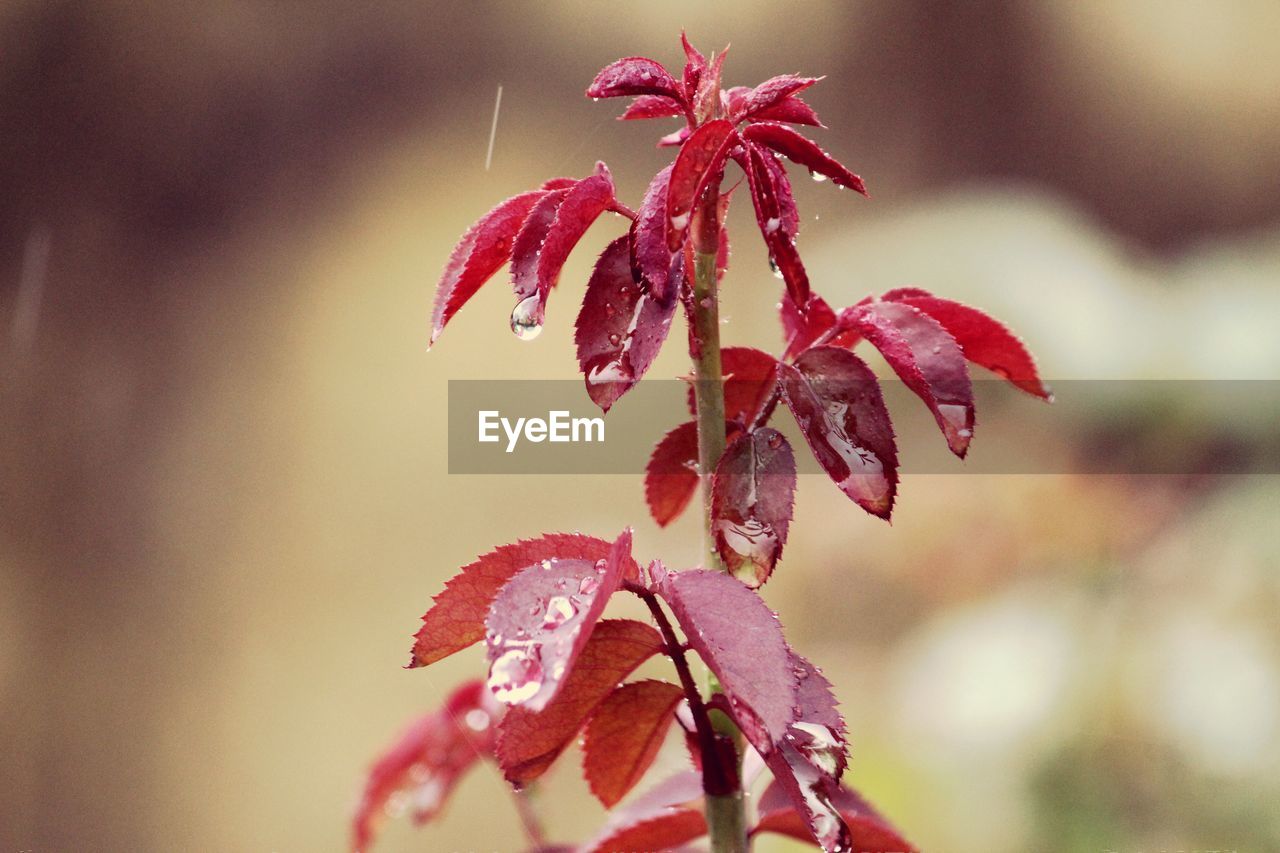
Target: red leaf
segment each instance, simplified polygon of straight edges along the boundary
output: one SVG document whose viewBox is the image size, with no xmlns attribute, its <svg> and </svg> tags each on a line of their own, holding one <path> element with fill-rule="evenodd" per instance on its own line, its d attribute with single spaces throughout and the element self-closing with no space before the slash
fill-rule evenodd
<svg viewBox="0 0 1280 853">
<path fill-rule="evenodd" d="M 520 570 L 496 595 L 485 620 L 489 669 L 488 686 L 500 702 L 541 711 L 560 689 L 563 682 L 588 640 L 608 601 L 624 578 L 624 561 L 630 557 L 631 531 L 627 528 L 613 544 L 605 558 L 596 562 L 578 559 L 549 559 Z"/>
<path fill-rule="evenodd" d="M 661 95 L 640 95 L 631 103 L 618 120 L 641 120 L 683 116 L 684 112 L 683 106 L 676 100 L 670 97 Z"/>
<path fill-rule="evenodd" d="M 729 47 L 713 56 L 708 65 L 699 76 L 696 92 L 691 97 L 695 121 L 700 124 L 711 120 L 720 101 L 720 91 L 722 68 Z"/>
<path fill-rule="evenodd" d="M 492 602 L 504 585 L 521 570 L 545 560 L 581 560 L 593 563 L 608 557 L 612 544 L 591 536 L 555 533 L 501 546 L 463 567 L 434 598 L 434 605 L 423 617 L 423 625 L 417 633 L 409 668 L 429 665 L 482 639 L 485 634 L 485 620 Z M 639 577 L 639 566 L 627 555 L 624 570 L 625 577 Z"/>
<path fill-rule="evenodd" d="M 798 236 L 799 224 L 799 215 L 788 174 L 780 159 L 771 153 L 760 149 L 760 160 L 769 173 L 780 219 L 780 230 L 794 240 Z"/>
<path fill-rule="evenodd" d="M 678 426 L 666 434 L 655 447 L 646 469 L 645 482 L 645 497 L 652 516 L 659 526 L 664 527 L 681 514 L 698 488 L 699 478 L 696 468 L 698 456 L 697 426 L 691 421 Z"/>
<path fill-rule="evenodd" d="M 661 64 L 651 59 L 640 57 L 627 57 L 609 64 L 600 71 L 586 91 L 587 96 L 594 99 L 649 94 L 679 98 L 681 94 L 676 82 Z"/>
<path fill-rule="evenodd" d="M 811 662 L 793 650 L 791 654 L 793 672 L 798 681 L 797 694 L 798 720 L 793 723 L 790 731 L 791 739 L 815 766 L 838 779 L 845 769 L 847 762 L 846 725 L 838 709 L 831 684 Z"/>
<path fill-rule="evenodd" d="M 725 416 L 727 421 L 736 421 L 746 424 L 757 414 L 760 408 L 771 395 L 775 387 L 777 359 L 768 353 L 751 347 L 724 347 L 721 352 L 721 369 L 723 377 Z M 687 392 L 687 404 L 691 414 L 696 414 L 695 390 L 692 383 Z"/>
<path fill-rule="evenodd" d="M 546 194 L 541 191 L 531 191 L 508 199 L 489 211 L 467 230 L 453 250 L 437 287 L 432 318 L 432 329 L 430 343 L 434 343 L 450 319 L 511 256 L 514 240 L 530 211 Z"/>
<path fill-rule="evenodd" d="M 737 134 L 730 122 L 721 118 L 709 122 L 694 130 L 684 143 L 673 165 L 667 195 L 667 248 L 674 253 L 680 246 L 687 230 L 694 205 L 712 183 L 719 180 L 728 151 L 737 140 Z"/>
<path fill-rule="evenodd" d="M 780 364 L 778 368 L 784 399 L 791 410 L 819 464 L 845 493 L 868 512 L 887 519 L 891 514 L 897 483 L 897 460 L 893 429 L 876 377 L 863 361 L 849 351 L 821 345 L 807 351 L 792 365 Z"/>
<path fill-rule="evenodd" d="M 836 314 L 821 296 L 811 292 L 809 302 L 805 312 L 801 312 L 789 293 L 784 292 L 783 296 L 778 305 L 786 346 L 784 358 L 793 359 L 812 346 L 815 341 L 834 327 L 836 323 Z"/>
<path fill-rule="evenodd" d="M 828 789 L 826 799 L 839 814 L 848 827 L 852 853 L 898 853 L 917 849 L 908 841 L 864 799 L 850 788 L 842 785 Z M 774 780 L 761 795 L 758 807 L 760 818 L 752 833 L 773 832 L 803 841 L 811 841 L 813 836 L 782 785 Z"/>
<path fill-rule="evenodd" d="M 599 172 L 580 181 L 568 191 L 557 206 L 540 244 L 535 251 L 536 258 L 531 276 L 527 265 L 522 265 L 520 278 L 513 277 L 518 304 L 512 314 L 512 328 L 519 334 L 521 329 L 540 328 L 544 320 L 545 304 L 551 288 L 557 283 L 562 268 L 573 248 L 589 227 L 614 202 L 614 185 L 607 170 L 601 162 L 597 167 Z"/>
<path fill-rule="evenodd" d="M 746 169 L 759 227 L 769 250 L 771 262 L 784 278 L 789 292 L 797 304 L 807 304 L 809 293 L 809 284 L 805 270 L 794 245 L 795 234 L 787 231 L 784 207 L 779 199 L 772 170 L 765 162 L 765 158 L 773 156 L 763 154 L 753 145 L 749 145 L 744 155 L 748 162 Z"/>
<path fill-rule="evenodd" d="M 926 403 L 942 431 L 952 452 L 960 458 L 965 457 L 974 429 L 974 408 L 972 387 L 964 355 L 956 341 L 941 324 L 922 311 L 906 304 L 893 302 L 873 302 L 846 308 L 840 315 L 838 325 L 866 337 L 877 348 L 904 383 Z"/>
<path fill-rule="evenodd" d="M 790 127 L 774 122 L 760 122 L 749 126 L 742 131 L 745 138 L 773 149 L 800 165 L 809 169 L 813 175 L 829 177 L 834 184 L 852 189 L 866 195 L 865 185 L 859 176 L 855 175 L 811 141 Z"/>
<path fill-rule="evenodd" d="M 587 727 L 584 743 L 584 774 L 593 793 L 607 808 L 612 808 L 637 784 L 651 765 L 673 720 L 675 707 L 684 698 L 680 686 L 661 681 L 646 680 L 617 687 L 597 708 Z"/>
<path fill-rule="evenodd" d="M 677 301 L 673 294 L 664 301 L 649 293 L 633 278 L 627 237 L 623 236 L 610 244 L 602 254 L 590 279 L 576 324 L 575 339 L 579 364 L 584 374 L 588 394 L 605 412 L 647 372 L 667 336 Z"/>
<path fill-rule="evenodd" d="M 541 305 L 538 296 L 538 264 L 541 251 L 558 210 L 572 188 L 562 188 L 548 191 L 531 209 L 514 241 L 510 267 L 513 289 L 519 301 L 513 314 L 511 323 L 513 331 L 532 338 L 541 327 Z"/>
<path fill-rule="evenodd" d="M 686 58 L 686 62 L 682 77 L 682 87 L 687 99 L 691 101 L 696 95 L 700 81 L 707 68 L 707 62 L 705 56 L 694 47 L 689 41 L 686 34 L 682 30 L 681 37 L 682 45 Z"/>
<path fill-rule="evenodd" d="M 634 244 L 636 265 L 649 289 L 659 298 L 665 298 L 668 290 L 668 280 L 672 263 L 672 253 L 666 242 L 666 211 L 668 186 L 673 166 L 669 165 L 656 174 L 646 190 L 637 213 Z"/>
<path fill-rule="evenodd" d="M 810 87 L 823 78 L 806 78 L 793 75 L 781 75 L 767 80 L 748 92 L 742 94 L 736 111 L 731 114 L 731 119 L 735 122 L 750 118 L 762 111 L 771 108 L 784 99 Z"/>
<path fill-rule="evenodd" d="M 563 189 L 570 189 L 578 183 L 580 179 L 572 177 L 556 177 L 546 180 L 541 187 L 542 190 L 551 191 Z"/>
<path fill-rule="evenodd" d="M 797 95 L 793 95 L 782 99 L 773 106 L 760 110 L 753 115 L 751 121 L 774 121 L 821 127 L 825 127 L 811 106 Z"/>
<path fill-rule="evenodd" d="M 725 572 L 701 569 L 669 573 L 659 586 L 659 593 L 669 603 L 691 646 L 719 679 L 745 737 L 759 750 L 766 751 L 785 734 L 794 717 L 796 684 L 789 653 L 778 620 L 756 593 Z"/>
<path fill-rule="evenodd" d="M 713 536 L 718 553 L 734 576 L 749 586 L 757 587 L 766 582 L 773 570 L 785 544 L 793 509 L 796 471 L 792 450 L 781 433 L 766 427 L 737 437 L 724 452 L 714 474 L 712 496 Z"/>
<path fill-rule="evenodd" d="M 583 853 L 629 853 L 633 851 L 669 850 L 706 835 L 707 828 L 702 809 L 701 774 L 691 771 L 685 771 L 662 782 L 626 806 L 612 812 L 602 832 L 582 847 Z"/>
<path fill-rule="evenodd" d="M 1028 393 L 1047 400 L 1052 398 L 1051 392 L 1039 377 L 1034 360 L 1020 339 L 1002 324 L 978 309 L 932 295 L 925 291 L 913 288 L 905 288 L 887 293 L 883 298 L 909 305 L 927 314 L 944 327 L 961 348 L 966 359 L 992 371 Z"/>
<path fill-rule="evenodd" d="M 597 707 L 617 685 L 643 662 L 663 648 L 662 636 L 650 625 L 630 620 L 604 620 L 598 623 L 559 692 L 541 712 L 535 712 L 526 707 L 510 708 L 500 723 L 496 751 L 498 761 L 507 779 L 514 784 L 524 784 L 540 776 L 570 743 Z"/>
<path fill-rule="evenodd" d="M 359 851 L 370 847 L 384 814 L 412 808 L 415 823 L 425 823 L 438 815 L 460 778 L 478 759 L 491 755 L 493 748 L 493 720 L 500 710 L 489 698 L 482 683 L 477 680 L 461 685 L 447 700 L 442 708 L 419 719 L 408 728 L 388 751 L 371 767 L 365 789 L 353 823 L 353 849 Z"/>
</svg>

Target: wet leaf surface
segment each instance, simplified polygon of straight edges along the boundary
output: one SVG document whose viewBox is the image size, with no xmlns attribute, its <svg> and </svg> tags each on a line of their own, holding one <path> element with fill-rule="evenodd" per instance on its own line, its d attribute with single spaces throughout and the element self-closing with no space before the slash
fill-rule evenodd
<svg viewBox="0 0 1280 853">
<path fill-rule="evenodd" d="M 774 150 L 801 166 L 808 169 L 815 178 L 829 178 L 835 185 L 845 187 L 866 195 L 865 185 L 861 178 L 849 170 L 825 152 L 815 143 L 793 129 L 783 124 L 774 122 L 760 122 L 749 125 L 743 132 L 744 138 Z"/>
<path fill-rule="evenodd" d="M 673 165 L 667 193 L 667 246 L 672 253 L 680 247 L 688 231 L 694 204 L 713 181 L 718 181 L 730 148 L 737 138 L 733 125 L 727 120 L 719 119 L 707 123 L 694 130 L 683 144 Z"/>
<path fill-rule="evenodd" d="M 793 510 L 796 481 L 796 468 L 792 450 L 781 433 L 766 427 L 738 436 L 726 449 L 715 471 L 712 493 L 712 527 L 716 549 L 729 571 L 748 586 L 757 587 L 768 581 L 785 544 Z"/>
<path fill-rule="evenodd" d="M 587 90 L 587 96 L 598 99 L 625 96 L 662 95 L 674 98 L 680 97 L 681 93 L 676 82 L 662 65 L 654 60 L 643 57 L 628 57 L 611 62 L 599 72 Z"/>
</svg>

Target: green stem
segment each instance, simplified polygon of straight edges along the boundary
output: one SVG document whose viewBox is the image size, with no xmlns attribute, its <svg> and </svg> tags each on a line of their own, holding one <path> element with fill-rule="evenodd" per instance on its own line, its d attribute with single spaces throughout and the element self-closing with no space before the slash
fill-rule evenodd
<svg viewBox="0 0 1280 853">
<path fill-rule="evenodd" d="M 691 312 L 692 338 L 691 342 L 699 455 L 699 467 L 703 509 L 703 555 L 707 565 L 726 570 L 715 549 L 711 509 L 711 489 L 712 475 L 725 449 L 725 422 L 716 267 L 720 223 L 717 214 L 718 193 L 707 192 L 697 210 L 692 225 L 695 251 L 694 280 Z M 745 853 L 748 849 L 743 795 L 739 783 L 730 794 L 706 796 L 706 815 L 713 853 Z M 733 722 L 717 710 L 710 713 L 716 731 L 731 738 L 740 756 L 743 738 Z M 708 673 L 708 687 L 713 693 L 721 688 L 713 675 Z"/>
</svg>

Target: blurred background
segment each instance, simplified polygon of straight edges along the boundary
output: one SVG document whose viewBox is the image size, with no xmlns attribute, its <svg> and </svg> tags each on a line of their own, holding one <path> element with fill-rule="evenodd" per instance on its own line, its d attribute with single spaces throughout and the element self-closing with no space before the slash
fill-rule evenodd
<svg viewBox="0 0 1280 853">
<path fill-rule="evenodd" d="M 634 523 L 639 554 L 692 564 L 698 539 L 692 515 L 661 532 L 647 518 L 638 477 L 448 476 L 445 395 L 448 378 L 573 378 L 571 319 L 594 252 L 617 232 L 614 222 L 598 223 L 566 269 L 543 336 L 524 344 L 507 331 L 510 292 L 496 280 L 426 354 L 427 318 L 435 279 L 457 235 L 496 201 L 556 174 L 584 175 L 603 157 L 631 200 L 671 154 L 651 147 L 663 123 L 615 123 L 622 102 L 593 103 L 580 94 L 600 66 L 622 55 L 648 54 L 678 69 L 681 26 L 706 51 L 732 41 L 725 83 L 750 84 L 783 71 L 829 75 L 806 96 L 828 124 L 819 141 L 867 179 L 873 200 L 799 185 L 805 259 L 816 288 L 835 304 L 911 283 L 985 307 L 1023 333 L 1048 378 L 1280 379 L 1280 56 L 1275 2 L 1045 0 L 675 3 L 124 3 L 35 0 L 0 7 L 0 850 L 342 850 L 366 765 L 414 715 L 436 706 L 453 682 L 482 669 L 479 649 L 412 673 L 400 668 L 422 611 L 454 570 L 493 545 L 556 528 L 609 536 Z M 803 478 L 786 558 L 765 593 L 797 645 L 832 677 L 852 728 L 851 779 L 928 851 L 1280 849 L 1280 546 L 1277 477 L 912 476 L 905 479 L 892 527 L 862 514 L 820 477 Z M 517 850 L 521 837 L 496 773 L 486 767 L 469 778 L 436 826 L 387 825 L 382 850 Z M 729 222 L 740 236 L 725 290 L 726 341 L 776 348 L 776 284 L 741 206 Z M 569 755 L 541 797 L 554 838 L 584 838 L 601 817 Z M 1110 431 L 1143 430 L 1151 402 L 1114 399 L 1059 454 L 1089 455 Z M 1257 428 L 1232 412 L 1205 412 L 1183 428 L 1206 441 Z M 686 369 L 673 345 L 650 375 L 672 377 Z M 497 86 L 504 89 L 490 169 L 484 168 Z"/>
</svg>

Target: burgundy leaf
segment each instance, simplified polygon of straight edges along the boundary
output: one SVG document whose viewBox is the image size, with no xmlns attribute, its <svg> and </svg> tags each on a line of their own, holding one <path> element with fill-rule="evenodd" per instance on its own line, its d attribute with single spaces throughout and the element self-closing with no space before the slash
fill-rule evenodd
<svg viewBox="0 0 1280 853">
<path fill-rule="evenodd" d="M 767 80 L 741 96 L 737 110 L 732 113 L 730 117 L 734 122 L 751 118 L 760 112 L 773 107 L 784 99 L 797 93 L 811 86 L 823 78 L 806 78 L 793 75 L 782 75 Z"/>
<path fill-rule="evenodd" d="M 658 298 L 665 298 L 668 290 L 668 279 L 672 261 L 672 253 L 666 243 L 666 211 L 668 186 L 673 166 L 669 165 L 656 174 L 646 190 L 637 213 L 634 243 L 635 263 L 650 291 Z"/>
<path fill-rule="evenodd" d="M 676 685 L 654 679 L 618 686 L 596 709 L 587 727 L 584 742 L 584 774 L 593 793 L 606 808 L 612 808 L 636 785 L 652 764 L 674 717 L 675 706 L 683 699 L 682 689 Z"/>
<path fill-rule="evenodd" d="M 434 598 L 434 605 L 423 617 L 423 625 L 417 633 L 409 668 L 429 665 L 484 638 L 486 617 L 494 599 L 506 583 L 521 570 L 545 560 L 577 560 L 595 563 L 608 557 L 612 544 L 601 539 L 584 535 L 556 533 L 501 546 L 463 567 Z M 628 555 L 624 560 L 624 577 L 639 578 L 639 566 Z"/>
<path fill-rule="evenodd" d="M 926 403 L 942 431 L 952 452 L 962 459 L 966 454 L 974 429 L 974 408 L 972 387 L 964 355 L 956 341 L 941 324 L 922 311 L 907 304 L 894 302 L 872 302 L 851 307 L 841 312 L 838 325 L 865 337 L 877 348 L 904 383 Z"/>
<path fill-rule="evenodd" d="M 777 799 L 787 798 L 801 830 L 800 839 L 812 839 L 825 851 L 854 851 L 852 835 L 843 817 L 834 801 L 839 790 L 838 781 L 812 764 L 793 743 L 784 740 L 764 758 L 775 778 L 771 786 L 780 790 L 781 794 Z M 765 831 L 770 827 L 758 826 L 755 831 Z"/>
<path fill-rule="evenodd" d="M 777 121 L 819 127 L 824 127 L 816 113 L 810 105 L 797 95 L 793 95 L 782 99 L 770 107 L 760 110 L 753 115 L 751 121 Z"/>
<path fill-rule="evenodd" d="M 556 209 L 537 253 L 532 277 L 527 274 L 527 267 L 522 267 L 523 276 L 515 282 L 517 305 L 512 315 L 512 328 L 519 334 L 524 330 L 540 328 L 543 322 L 546 301 L 551 289 L 557 282 L 562 268 L 573 248 L 589 227 L 615 201 L 613 180 L 601 162 L 597 167 L 598 173 L 584 179 L 568 191 Z"/>
<path fill-rule="evenodd" d="M 532 711 L 540 711 L 555 696 L 592 633 L 608 601 L 624 578 L 624 562 L 630 558 L 631 531 L 627 528 L 613 544 L 605 558 L 594 562 L 580 559 L 547 559 L 521 570 L 496 594 L 485 621 L 489 667 L 488 686 L 497 699 L 507 705 L 520 705 Z"/>
<path fill-rule="evenodd" d="M 705 56 L 694 47 L 689 41 L 686 34 L 682 31 L 681 36 L 682 45 L 686 58 L 682 79 L 682 88 L 687 99 L 691 101 L 695 98 L 700 81 L 707 68 L 707 62 Z"/>
<path fill-rule="evenodd" d="M 868 512 L 887 519 L 891 514 L 897 483 L 897 457 L 892 425 L 875 375 L 865 363 L 851 352 L 821 345 L 807 351 L 793 365 L 779 364 L 778 371 L 784 397 L 818 462 L 842 491 Z"/>
<path fill-rule="evenodd" d="M 805 311 L 801 312 L 789 293 L 784 292 L 778 306 L 786 344 L 784 358 L 793 359 L 813 345 L 815 341 L 836 326 L 836 314 L 821 296 L 811 292 L 809 302 Z"/>
<path fill-rule="evenodd" d="M 786 232 L 783 207 L 780 203 L 774 183 L 773 172 L 765 162 L 765 158 L 773 155 L 762 154 L 754 145 L 748 146 L 744 156 L 749 164 L 746 169 L 759 227 L 769 250 L 771 262 L 784 279 L 790 294 L 797 304 L 807 304 L 809 293 L 809 283 L 802 263 L 794 245 L 795 234 Z"/>
<path fill-rule="evenodd" d="M 845 770 L 847 762 L 846 725 L 838 709 L 831 684 L 811 662 L 793 650 L 791 654 L 793 672 L 798 681 L 797 694 L 798 719 L 791 726 L 788 737 L 814 765 L 838 779 Z"/>
<path fill-rule="evenodd" d="M 737 135 L 730 121 L 718 118 L 696 129 L 684 143 L 673 165 L 667 196 L 667 247 L 674 252 L 680 247 L 688 227 L 694 205 L 712 183 L 719 180 L 728 151 L 737 140 Z"/>
<path fill-rule="evenodd" d="M 725 416 L 727 420 L 749 423 L 772 393 L 776 384 L 776 371 L 777 359 L 768 353 L 751 347 L 724 347 L 721 352 L 721 370 L 723 377 Z M 695 390 L 691 383 L 687 393 L 687 404 L 691 414 L 696 414 Z"/>
<path fill-rule="evenodd" d="M 669 573 L 659 586 L 659 592 L 670 606 L 692 647 L 721 682 L 740 729 L 757 750 L 766 751 L 785 735 L 794 715 L 797 686 L 789 652 L 776 617 L 755 592 L 724 572 L 703 569 Z"/>
<path fill-rule="evenodd" d="M 662 65 L 651 59 L 640 57 L 628 57 L 613 62 L 603 68 L 586 91 L 587 96 L 594 99 L 649 94 L 679 98 L 681 94 L 676 82 Z"/>
<path fill-rule="evenodd" d="M 715 471 L 712 494 L 712 520 L 715 545 L 721 558 L 735 577 L 752 587 L 759 587 L 769 578 L 784 546 L 793 509 L 796 471 L 792 450 L 781 433 L 769 428 L 762 428 L 738 437 L 725 451 Z"/>
<path fill-rule="evenodd" d="M 540 776 L 572 741 L 600 703 L 636 668 L 663 648 L 662 636 L 650 625 L 630 620 L 604 620 L 598 623 L 559 692 L 541 712 L 535 712 L 526 707 L 515 707 L 507 711 L 499 726 L 496 754 L 507 780 L 515 784 L 524 784 Z"/>
<path fill-rule="evenodd" d="M 807 168 L 816 177 L 830 178 L 834 184 L 852 189 L 866 195 L 865 185 L 861 179 L 823 151 L 813 142 L 786 125 L 774 122 L 761 122 L 750 125 L 743 132 L 743 137 L 777 151 L 798 164 Z"/>
<path fill-rule="evenodd" d="M 845 786 L 823 786 L 826 801 L 836 810 L 847 826 L 851 845 L 848 849 L 854 853 L 900 853 L 917 849 L 856 792 Z M 804 819 L 797 811 L 784 786 L 775 780 L 765 790 L 761 796 L 758 807 L 760 818 L 752 833 L 773 832 L 803 841 L 811 841 L 813 836 Z"/>
<path fill-rule="evenodd" d="M 771 184 L 777 204 L 781 232 L 794 240 L 798 235 L 799 227 L 799 213 L 795 202 L 791 184 L 785 168 L 778 157 L 765 150 L 760 149 L 761 161 L 770 174 Z"/>
<path fill-rule="evenodd" d="M 707 828 L 702 809 L 701 773 L 686 771 L 665 780 L 627 805 L 612 812 L 602 832 L 581 848 L 584 853 L 627 853 L 643 851 L 669 850 L 706 835 Z"/>
<path fill-rule="evenodd" d="M 633 277 L 629 256 L 628 239 L 625 235 L 612 242 L 601 255 L 590 279 L 576 324 L 575 339 L 579 364 L 584 374 L 588 394 L 605 412 L 648 371 L 667 336 L 677 301 L 674 294 L 663 300 L 648 292 Z"/>
<path fill-rule="evenodd" d="M 388 751 L 371 767 L 365 789 L 353 823 L 353 850 L 368 850 L 385 813 L 411 810 L 416 823 L 426 823 L 438 814 L 462 776 L 478 759 L 492 755 L 494 720 L 501 710 L 489 697 L 482 683 L 477 680 L 461 685 L 447 700 L 442 708 L 419 719 L 408 728 Z"/>
<path fill-rule="evenodd" d="M 683 116 L 684 112 L 683 106 L 673 98 L 661 95 L 640 95 L 631 103 L 618 120 L 640 120 Z"/>
<path fill-rule="evenodd" d="M 453 250 L 438 285 L 433 310 L 430 342 L 434 343 L 450 319 L 511 256 L 513 243 L 531 209 L 546 194 L 541 191 L 532 191 L 509 198 L 487 213 L 468 229 Z"/>
<path fill-rule="evenodd" d="M 656 446 L 646 468 L 645 483 L 645 497 L 652 516 L 659 526 L 665 526 L 681 514 L 698 488 L 699 478 L 697 470 L 698 448 L 697 426 L 695 422 L 689 421 L 678 426 L 666 434 Z"/>
<path fill-rule="evenodd" d="M 514 241 L 510 267 L 513 289 L 518 300 L 516 308 L 511 317 L 511 328 L 516 334 L 528 339 L 536 336 L 541 328 L 541 305 L 538 296 L 538 268 L 539 258 L 558 209 L 570 191 L 570 187 L 548 191 L 531 209 Z"/>
<path fill-rule="evenodd" d="M 885 293 L 884 299 L 909 305 L 927 314 L 944 327 L 961 348 L 966 359 L 992 371 L 1028 393 L 1047 400 L 1052 398 L 1051 392 L 1039 377 L 1034 360 L 1020 339 L 1002 324 L 980 310 L 911 287 Z"/>
</svg>

